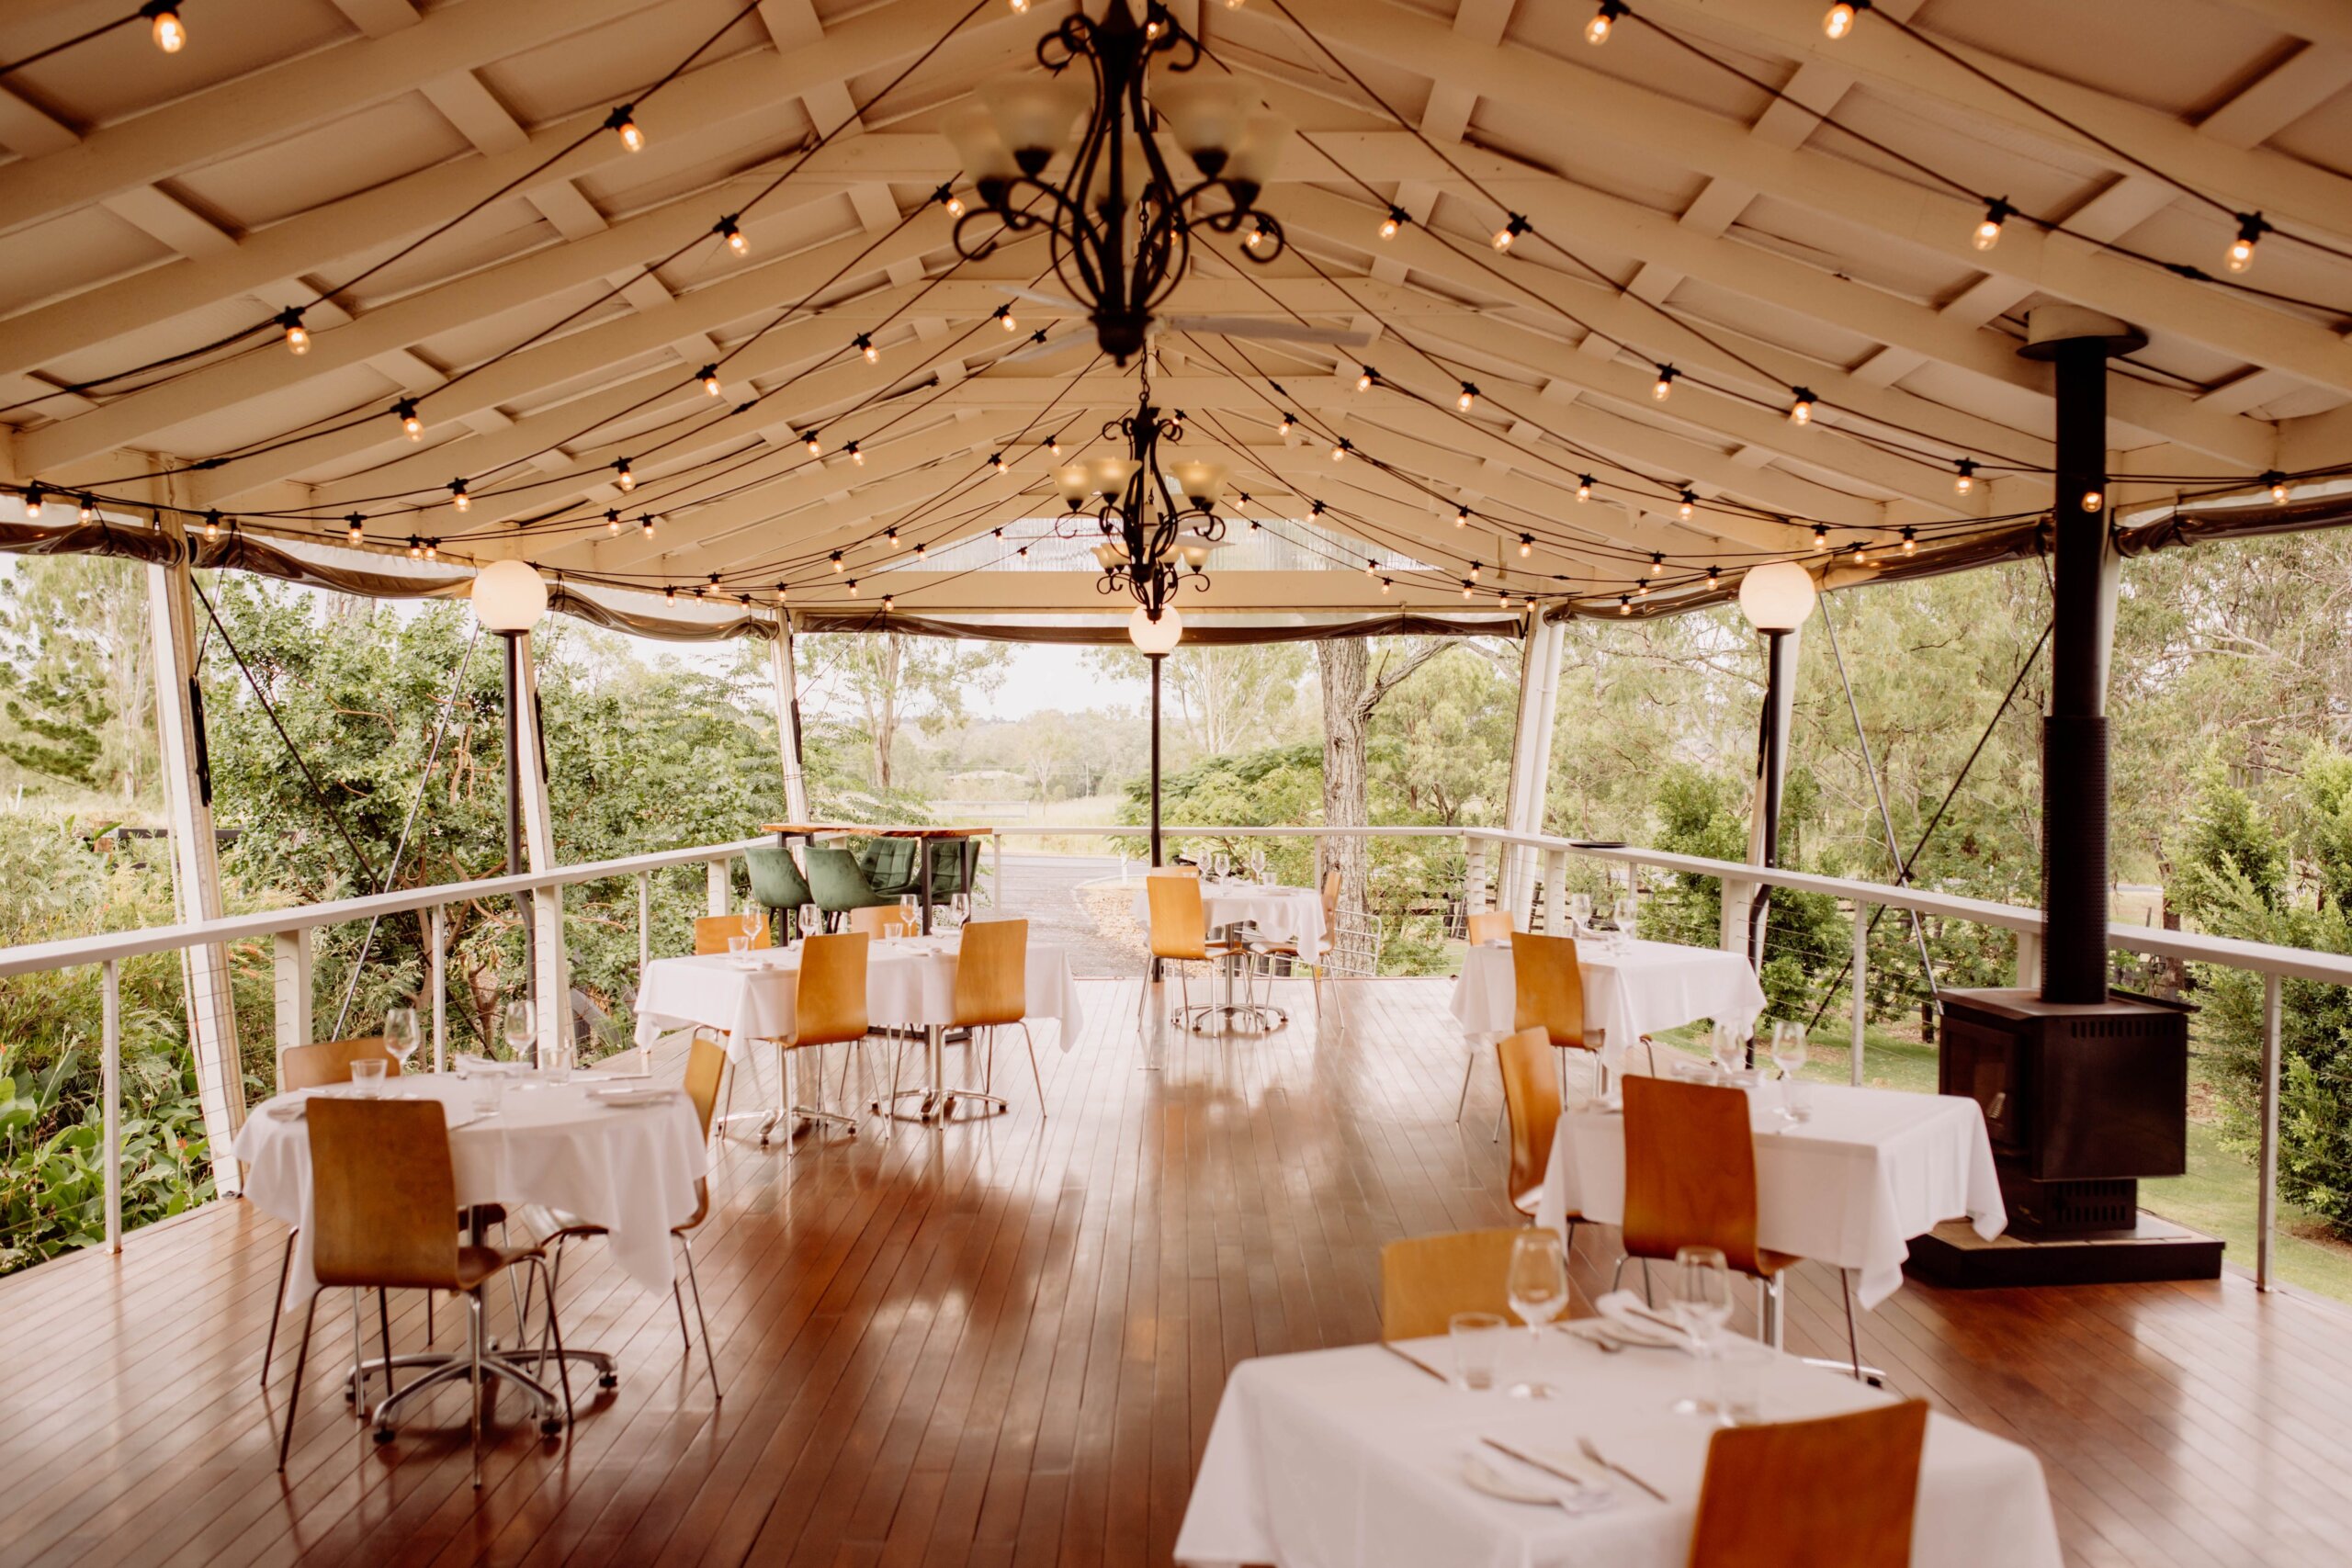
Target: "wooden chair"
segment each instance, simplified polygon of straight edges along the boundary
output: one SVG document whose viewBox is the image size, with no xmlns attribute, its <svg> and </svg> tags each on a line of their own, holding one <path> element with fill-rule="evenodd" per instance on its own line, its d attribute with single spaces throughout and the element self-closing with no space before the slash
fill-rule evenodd
<svg viewBox="0 0 2352 1568">
<path fill-rule="evenodd" d="M 1543 1031 L 1530 1028 L 1495 1043 L 1510 1134 L 1506 1190 L 1514 1208 L 1532 1221 L 1537 1212 L 1563 1109 L 1556 1056 Z M 1572 1264 L 1577 1226 L 1588 1222 L 1579 1211 L 1566 1212 L 1565 1250 Z"/>
<path fill-rule="evenodd" d="M 445 1111 L 437 1100 L 312 1099 L 305 1111 L 311 1167 L 314 1276 L 280 1446 L 278 1468 L 283 1472 L 289 1451 L 318 1294 L 325 1289 L 426 1289 L 462 1293 L 468 1301 L 468 1359 L 428 1374 L 379 1402 L 372 1416 L 379 1441 L 389 1439 L 390 1416 L 399 1404 L 434 1383 L 468 1378 L 469 1389 L 481 1382 L 484 1332 L 481 1286 L 518 1262 L 545 1267 L 540 1248 L 462 1245 L 448 1220 L 458 1209 Z M 478 1389 L 471 1399 L 473 1485 L 481 1486 L 481 1399 Z M 552 1436 L 562 1425 L 543 1402 L 542 1428 Z M 562 1344 L 550 1296 L 548 1327 L 560 1358 Z M 383 1354 L 389 1368 L 391 1353 L 387 1324 Z"/>
<path fill-rule="evenodd" d="M 988 1062 L 981 1098 L 990 1099 L 996 1032 L 1003 1027 L 1017 1025 L 1023 1029 L 1043 1118 L 1045 1111 L 1041 1076 L 1035 1053 L 1034 1040 L 1026 1023 L 1026 943 L 1028 922 L 1024 919 L 994 919 L 970 922 L 962 928 L 960 950 L 954 980 L 951 1027 L 988 1031 Z"/>
<path fill-rule="evenodd" d="M 862 1041 L 870 1032 L 866 999 L 869 938 L 865 932 L 850 931 L 804 939 L 796 977 L 795 1023 L 792 1034 L 775 1042 L 786 1055 L 794 1051 Z M 858 1127 L 854 1117 L 823 1109 L 795 1104 L 789 1113 L 820 1122 L 839 1125 L 853 1138 Z M 820 1057 L 818 1099 L 822 1100 L 822 1061 Z M 771 1134 L 763 1132 L 763 1145 Z"/>
<path fill-rule="evenodd" d="M 907 924 L 899 906 L 892 905 L 862 907 L 846 911 L 846 930 L 865 934 L 875 941 L 916 934 Z"/>
<path fill-rule="evenodd" d="M 1832 1417 L 1718 1430 L 1711 1438 L 1693 1530 L 1688 1568 L 1784 1568 L 1791 1564 L 1837 1564 L 1838 1568 L 1907 1568 L 1912 1560 L 1914 1515 L 1928 1406 L 1917 1400 Z"/>
<path fill-rule="evenodd" d="M 1507 911 L 1490 910 L 1468 914 L 1465 920 L 1465 935 L 1469 945 L 1477 946 L 1488 942 L 1509 940 L 1513 933 L 1511 915 Z"/>
<path fill-rule="evenodd" d="M 1382 1337 L 1391 1341 L 1446 1335 L 1452 1315 L 1466 1312 L 1487 1312 L 1508 1317 L 1508 1279 L 1512 1245 L 1520 1231 L 1508 1227 L 1430 1235 L 1391 1242 L 1383 1247 L 1380 1256 Z"/>
<path fill-rule="evenodd" d="M 1783 1276 L 1799 1258 L 1761 1248 L 1757 1242 L 1758 1190 L 1748 1097 L 1740 1089 L 1642 1076 L 1624 1079 L 1625 1198 L 1620 1276 L 1626 1258 L 1670 1260 L 1682 1247 L 1713 1247 L 1722 1251 L 1729 1266 L 1758 1280 L 1777 1325 L 1783 1298 Z M 1854 1377 L 1863 1377 L 1853 1318 L 1850 1281 L 1840 1269 Z"/>
<path fill-rule="evenodd" d="M 729 953 L 729 940 L 745 935 L 740 915 L 723 914 L 696 918 L 695 924 L 695 952 L 696 955 L 718 955 Z M 753 951 L 771 948 L 770 926 L 763 913 L 749 944 Z"/>
<path fill-rule="evenodd" d="M 400 1076 L 401 1066 L 384 1037 L 379 1035 L 290 1046 L 281 1054 L 278 1069 L 279 1092 L 289 1092 L 351 1081 L 351 1064 L 361 1059 L 385 1059 L 387 1077 Z M 282 1251 L 280 1269 L 260 1377 L 261 1386 L 266 1386 L 290 1264 L 291 1254 L 300 1227 L 289 1225 Z"/>
<path fill-rule="evenodd" d="M 1166 963 L 1204 964 L 1236 956 L 1246 951 L 1240 943 L 1228 940 L 1210 941 L 1206 936 L 1204 905 L 1196 870 L 1188 874 L 1156 871 L 1145 877 L 1149 915 L 1149 942 L 1152 957 Z M 1189 984 L 1185 971 L 1179 970 L 1182 1002 L 1175 1017 L 1180 1023 L 1188 1023 L 1196 1010 L 1189 1003 Z"/>
<path fill-rule="evenodd" d="M 728 1060 L 725 1048 L 716 1041 L 697 1034 L 692 1041 L 683 1086 L 695 1111 L 707 1145 Z M 710 1208 L 707 1176 L 696 1180 L 696 1206 L 691 1217 L 672 1227 L 671 1234 L 679 1240 L 685 1263 L 687 1285 L 692 1290 L 716 1405 L 721 1396 L 711 1340 L 695 1273 L 690 1236 L 707 1219 Z M 609 1229 L 558 1212 L 543 1210 L 525 1214 L 542 1247 L 553 1242 L 554 1253 L 547 1281 L 551 1293 L 560 1288 L 564 1243 L 570 1240 L 607 1236 Z M 687 1326 L 683 1296 L 673 1274 L 673 1290 L 684 1349 L 689 1364 L 694 1338 Z M 541 1346 L 542 1359 L 548 1348 L 544 1337 Z"/>
<path fill-rule="evenodd" d="M 1326 873 L 1321 891 L 1324 932 L 1317 940 L 1310 968 L 1313 984 L 1318 999 L 1320 983 L 1327 963 L 1336 950 L 1336 930 L 1340 883 L 1340 872 L 1335 867 Z M 1250 943 L 1250 954 L 1261 959 L 1286 958 L 1295 962 L 1306 956 L 1295 942 L 1286 940 Z M 1271 962 L 1267 970 L 1270 985 L 1272 977 Z"/>
</svg>

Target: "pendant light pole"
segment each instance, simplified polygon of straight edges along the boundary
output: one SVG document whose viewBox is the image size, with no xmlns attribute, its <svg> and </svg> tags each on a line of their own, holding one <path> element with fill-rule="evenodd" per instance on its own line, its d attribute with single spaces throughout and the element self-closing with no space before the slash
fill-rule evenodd
<svg viewBox="0 0 2352 1568">
<path fill-rule="evenodd" d="M 1743 579 L 1738 598 L 1742 613 L 1766 638 L 1766 682 L 1759 728 L 1758 759 L 1758 815 L 1751 842 L 1751 861 L 1765 869 L 1778 864 L 1780 820 L 1787 764 L 1787 739 L 1792 710 L 1797 645 L 1793 635 L 1813 612 L 1818 594 L 1810 572 L 1794 561 L 1781 561 L 1751 568 Z M 1759 887 L 1748 908 L 1746 946 L 1751 964 L 1760 977 L 1768 889 Z"/>
<path fill-rule="evenodd" d="M 1150 863 L 1156 869 L 1163 863 L 1162 807 L 1161 707 L 1163 669 L 1166 654 L 1155 653 L 1148 656 L 1150 667 L 1149 770 L 1150 773 Z"/>
<path fill-rule="evenodd" d="M 511 876 L 523 872 L 523 752 L 526 733 L 535 743 L 540 728 L 536 721 L 526 731 L 521 712 L 527 694 L 523 660 L 529 656 L 528 635 L 546 614 L 548 595 L 544 579 L 525 561 L 508 559 L 490 563 L 478 573 L 469 596 L 474 614 L 483 628 L 498 636 L 503 644 L 503 716 L 505 871 Z M 544 1020 L 563 998 L 541 996 L 534 899 L 528 893 L 518 896 L 524 932 L 526 984 L 536 1019 Z M 548 1032 L 543 1028 L 535 1031 L 535 1061 L 538 1037 Z"/>
</svg>

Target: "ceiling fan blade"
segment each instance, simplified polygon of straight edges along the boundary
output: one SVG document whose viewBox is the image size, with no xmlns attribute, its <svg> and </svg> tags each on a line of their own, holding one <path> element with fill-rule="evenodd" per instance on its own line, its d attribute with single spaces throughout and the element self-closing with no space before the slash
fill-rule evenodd
<svg viewBox="0 0 2352 1568">
<path fill-rule="evenodd" d="M 1364 346 L 1374 341 L 1371 333 L 1272 320 L 1229 316 L 1175 316 L 1167 319 L 1166 325 L 1174 330 L 1269 341 L 1288 341 Z"/>
<path fill-rule="evenodd" d="M 1069 310 L 1082 315 L 1087 313 L 1084 307 L 1068 298 L 1015 286 L 1000 284 L 999 289 L 1012 297 L 1052 307 Z"/>
</svg>

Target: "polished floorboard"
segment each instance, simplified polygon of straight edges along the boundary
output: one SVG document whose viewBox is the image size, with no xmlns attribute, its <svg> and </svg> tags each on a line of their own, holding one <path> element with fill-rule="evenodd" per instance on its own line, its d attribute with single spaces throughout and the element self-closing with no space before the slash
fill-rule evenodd
<svg viewBox="0 0 2352 1568">
<path fill-rule="evenodd" d="M 673 1303 L 631 1285 L 594 1244 L 571 1254 L 562 1295 L 566 1339 L 621 1356 L 621 1386 L 586 1408 L 568 1443 L 542 1443 L 510 1394 L 498 1407 L 483 1489 L 469 1487 L 463 1393 L 446 1390 L 379 1449 L 335 1394 L 351 1315 L 326 1298 L 286 1476 L 272 1468 L 292 1364 L 290 1326 L 268 1392 L 255 1383 L 284 1229 L 236 1201 L 134 1233 L 119 1258 L 87 1252 L 0 1281 L 0 1563 L 185 1565 L 267 1563 L 1166 1563 L 1226 1374 L 1240 1359 L 1374 1337 L 1378 1247 L 1399 1235 L 1506 1223 L 1490 1066 L 1454 1122 L 1463 1054 L 1437 980 L 1286 987 L 1293 1026 L 1265 1038 L 1138 1037 L 1136 982 L 1087 983 L 1088 1024 L 1067 1054 L 1041 1029 L 1044 1117 L 1015 1033 L 995 1065 L 1012 1114 L 939 1130 L 871 1121 L 856 1138 L 722 1144 L 698 1258 L 725 1394 L 716 1409 L 699 1359 L 684 1360 Z M 2232 1277 L 2218 1283 L 1961 1293 L 1909 1284 L 1863 1322 L 1863 1348 L 1898 1389 L 2030 1446 L 2042 1457 L 2071 1562 L 2100 1565 L 2344 1564 L 2352 1551 L 2352 1316 Z M 1792 1348 L 1843 1354 L 1835 1276 L 1806 1267 L 1792 1288 Z M 1580 1287 L 1605 1286 L 1614 1237 L 1581 1240 Z M 399 1348 L 422 1344 L 424 1303 L 412 1292 L 393 1303 Z"/>
</svg>

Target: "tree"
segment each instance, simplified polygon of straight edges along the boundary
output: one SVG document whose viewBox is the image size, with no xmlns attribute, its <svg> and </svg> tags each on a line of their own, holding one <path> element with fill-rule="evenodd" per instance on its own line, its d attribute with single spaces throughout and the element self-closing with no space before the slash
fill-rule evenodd
<svg viewBox="0 0 2352 1568">
<path fill-rule="evenodd" d="M 1340 637 L 1317 642 L 1324 727 L 1323 810 L 1325 827 L 1340 830 L 1369 825 L 1366 740 L 1372 718 L 1384 698 L 1449 646 L 1444 638 L 1382 638 Z M 1339 912 L 1342 926 L 1364 926 L 1370 911 L 1368 840 L 1363 835 L 1342 831 L 1337 835 L 1329 851 L 1340 873 Z M 1375 660 L 1373 642 L 1381 643 Z"/>
<path fill-rule="evenodd" d="M 107 787 L 123 805 L 136 800 L 144 782 L 153 780 L 158 746 L 153 721 L 153 658 L 147 637 L 143 565 L 102 556 L 17 557 L 0 581 L 0 652 L 13 676 L 23 712 L 10 711 L 21 750 L 0 748 L 18 767 L 85 788 Z"/>
<path fill-rule="evenodd" d="M 1182 645 L 1163 660 L 1163 724 L 1170 732 L 1170 751 L 1186 762 L 1306 739 L 1311 733 L 1310 717 L 1300 698 L 1307 661 L 1305 650 L 1294 642 L 1206 647 Z M 1120 678 L 1149 677 L 1144 656 L 1124 647 L 1090 649 L 1087 658 L 1097 670 Z"/>
<path fill-rule="evenodd" d="M 861 717 L 869 752 L 868 777 L 876 792 L 888 796 L 895 787 L 896 747 L 903 723 L 939 724 L 961 719 L 967 699 L 1001 682 L 1011 652 L 1007 645 L 882 632 L 815 636 L 807 638 L 813 659 L 832 662 L 855 713 Z"/>
</svg>

